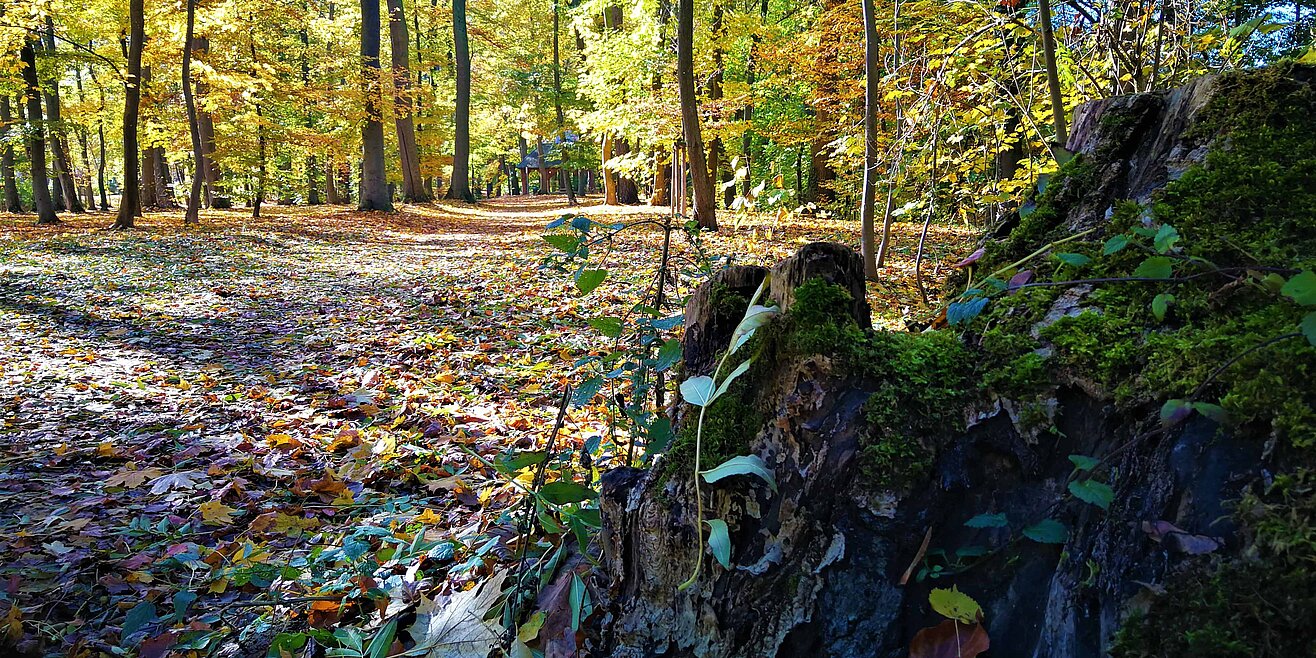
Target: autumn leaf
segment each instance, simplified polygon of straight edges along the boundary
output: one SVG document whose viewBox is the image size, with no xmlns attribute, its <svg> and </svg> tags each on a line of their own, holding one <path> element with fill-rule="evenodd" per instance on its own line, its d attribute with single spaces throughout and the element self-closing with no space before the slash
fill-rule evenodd
<svg viewBox="0 0 1316 658">
<path fill-rule="evenodd" d="M 990 640 L 984 627 L 980 623 L 962 624 L 950 619 L 935 626 L 923 629 L 916 633 L 910 644 L 909 658 L 975 658 L 990 649 Z"/>
<path fill-rule="evenodd" d="M 209 501 L 199 505 L 199 510 L 202 516 L 203 523 L 210 525 L 223 526 L 230 523 L 234 514 L 237 510 L 218 501 Z"/>
</svg>

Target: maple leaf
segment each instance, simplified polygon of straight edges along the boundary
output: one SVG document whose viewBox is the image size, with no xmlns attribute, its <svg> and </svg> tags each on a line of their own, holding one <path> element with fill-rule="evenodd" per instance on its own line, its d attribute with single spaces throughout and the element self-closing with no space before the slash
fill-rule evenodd
<svg viewBox="0 0 1316 658">
<path fill-rule="evenodd" d="M 208 525 L 223 526 L 228 524 L 232 521 L 232 517 L 238 510 L 222 503 L 218 501 L 209 501 L 201 504 L 198 508 L 202 516 L 203 523 Z"/>
<path fill-rule="evenodd" d="M 202 479 L 203 475 L 200 471 L 183 471 L 162 475 L 151 480 L 150 493 L 157 495 L 163 494 L 175 489 L 194 489 L 205 485 L 206 481 Z"/>
<path fill-rule="evenodd" d="M 159 477 L 164 473 L 161 469 L 152 467 L 140 470 L 125 470 L 115 474 L 106 479 L 104 484 L 109 487 L 116 487 L 135 488 L 139 487 L 149 480 Z"/>
</svg>

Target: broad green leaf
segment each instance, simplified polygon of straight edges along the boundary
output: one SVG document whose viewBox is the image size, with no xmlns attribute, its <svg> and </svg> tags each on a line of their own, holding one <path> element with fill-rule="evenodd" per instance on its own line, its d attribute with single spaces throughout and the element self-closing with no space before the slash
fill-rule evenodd
<svg viewBox="0 0 1316 658">
<path fill-rule="evenodd" d="M 1316 347 L 1316 310 L 1304 316 L 1300 323 L 1300 330 L 1307 339 L 1312 347 Z"/>
<path fill-rule="evenodd" d="M 950 589 L 933 589 L 929 595 L 929 602 L 933 610 L 945 617 L 967 624 L 976 623 L 982 613 L 981 608 L 977 602 L 967 595 L 960 592 L 955 586 Z"/>
<path fill-rule="evenodd" d="M 1091 258 L 1085 255 L 1076 253 L 1058 253 L 1054 256 L 1059 260 L 1068 265 L 1075 267 L 1083 267 L 1091 262 Z"/>
<path fill-rule="evenodd" d="M 507 474 L 513 474 L 529 466 L 541 463 L 547 458 L 547 453 L 543 451 L 533 451 L 531 452 L 522 452 L 512 455 L 504 457 L 500 456 L 494 460 L 495 467 L 500 471 Z"/>
<path fill-rule="evenodd" d="M 1075 466 L 1078 471 L 1090 471 L 1100 464 L 1100 460 L 1089 456 L 1076 454 L 1072 454 L 1067 457 Z"/>
<path fill-rule="evenodd" d="M 1168 279 L 1173 276 L 1173 260 L 1164 256 L 1154 256 L 1146 259 L 1133 271 L 1132 276 L 1137 278 Z"/>
<path fill-rule="evenodd" d="M 562 505 L 590 500 L 598 496 L 592 489 L 570 480 L 557 480 L 543 485 L 538 493 L 547 502 L 557 505 Z"/>
<path fill-rule="evenodd" d="M 581 241 L 576 236 L 568 234 L 551 234 L 542 236 L 543 239 L 551 245 L 559 250 L 567 253 L 571 253 L 575 252 Z"/>
<path fill-rule="evenodd" d="M 578 574 L 573 574 L 569 595 L 569 604 L 571 612 L 571 624 L 572 630 L 579 630 L 580 622 L 585 613 L 585 609 L 588 604 L 588 592 L 583 582 Z"/>
<path fill-rule="evenodd" d="M 1008 519 L 1004 513 L 998 513 L 996 514 L 980 514 L 973 517 L 966 521 L 964 525 L 971 528 L 995 528 L 1006 527 L 1008 524 Z"/>
<path fill-rule="evenodd" d="M 1187 400 L 1179 399 L 1170 399 L 1163 404 L 1160 413 L 1160 418 L 1162 425 L 1168 427 L 1176 424 L 1188 417 L 1192 410 L 1192 406 Z"/>
<path fill-rule="evenodd" d="M 622 332 L 622 319 L 615 317 L 601 317 L 588 320 L 588 324 L 599 331 L 605 336 L 609 338 L 616 338 L 620 336 Z"/>
<path fill-rule="evenodd" d="M 1281 289 L 1281 293 L 1303 306 L 1316 306 L 1316 273 L 1306 270 L 1288 280 Z"/>
<path fill-rule="evenodd" d="M 1227 415 L 1223 407 L 1217 404 L 1202 402 L 1193 402 L 1191 406 L 1194 411 L 1218 423 L 1225 423 L 1227 420 Z"/>
<path fill-rule="evenodd" d="M 1065 525 L 1053 519 L 1046 519 L 1023 530 L 1024 536 L 1033 541 L 1045 544 L 1063 544 L 1068 538 L 1068 531 Z"/>
<path fill-rule="evenodd" d="M 601 389 L 604 383 L 604 378 L 596 376 L 588 379 L 583 382 L 577 387 L 572 396 L 572 405 L 579 407 L 588 404 Z"/>
<path fill-rule="evenodd" d="M 712 484 L 727 477 L 738 475 L 754 475 L 765 481 L 774 492 L 776 491 L 775 477 L 772 471 L 762 459 L 756 455 L 732 457 L 716 467 L 701 473 L 704 480 Z"/>
<path fill-rule="evenodd" d="M 1180 239 L 1180 235 L 1174 227 L 1168 224 L 1162 224 L 1154 237 L 1154 246 L 1157 252 L 1164 254 L 1172 250 Z"/>
<path fill-rule="evenodd" d="M 583 216 L 575 216 L 571 221 L 572 228 L 582 231 L 587 231 L 591 228 L 592 224 L 591 220 L 587 217 Z"/>
<path fill-rule="evenodd" d="M 158 619 L 157 612 L 155 605 L 148 601 L 142 601 L 128 611 L 120 633 L 121 642 L 133 635 L 147 625 Z"/>
<path fill-rule="evenodd" d="M 754 332 L 778 313 L 778 309 L 775 307 L 752 305 L 747 310 L 743 318 L 734 331 L 731 339 L 728 354 L 733 353 L 753 336 Z"/>
<path fill-rule="evenodd" d="M 1167 312 L 1169 304 L 1175 301 L 1174 295 L 1167 293 L 1160 293 L 1154 297 L 1151 306 L 1153 314 L 1158 321 L 1163 321 Z"/>
<path fill-rule="evenodd" d="M 726 392 L 731 384 L 739 377 L 747 371 L 751 364 L 752 360 L 748 359 L 742 362 L 729 374 L 726 377 L 719 386 L 713 396 L 710 402 L 719 398 Z"/>
<path fill-rule="evenodd" d="M 1130 241 L 1127 235 L 1117 235 L 1108 239 L 1103 246 L 1103 255 L 1111 255 L 1120 252 L 1129 245 Z"/>
<path fill-rule="evenodd" d="M 659 349 L 654 369 L 660 372 L 665 371 L 680 361 L 682 354 L 682 346 L 681 341 L 674 339 L 669 339 L 664 342 Z"/>
<path fill-rule="evenodd" d="M 608 274 L 608 270 L 604 269 L 585 269 L 580 271 L 576 279 L 576 285 L 579 291 L 583 294 L 588 294 L 601 285 Z"/>
<path fill-rule="evenodd" d="M 1099 481 L 1089 479 L 1077 481 L 1070 482 L 1068 486 L 1069 491 L 1076 497 L 1085 502 L 1107 510 L 1114 498 L 1114 492 L 1110 486 Z"/>
<path fill-rule="evenodd" d="M 948 307 L 946 314 L 948 323 L 953 326 L 969 323 L 982 312 L 988 303 L 987 297 L 976 297 L 967 301 L 951 303 Z"/>
<path fill-rule="evenodd" d="M 712 402 L 716 389 L 714 381 L 711 377 L 701 375 L 686 379 L 679 387 L 683 398 L 689 404 L 702 407 Z"/>
<path fill-rule="evenodd" d="M 724 569 L 731 569 L 730 556 L 731 546 L 727 524 L 722 519 L 710 519 L 705 521 L 710 529 L 708 544 L 714 556 Z"/>
</svg>

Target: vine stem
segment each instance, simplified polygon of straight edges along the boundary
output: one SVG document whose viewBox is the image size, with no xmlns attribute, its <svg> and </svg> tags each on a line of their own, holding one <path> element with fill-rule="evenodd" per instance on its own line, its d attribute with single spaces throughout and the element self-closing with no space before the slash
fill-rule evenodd
<svg viewBox="0 0 1316 658">
<path fill-rule="evenodd" d="M 702 526 L 702 500 L 699 483 L 702 431 L 704 418 L 707 407 L 701 405 L 697 427 L 693 479 L 696 507 L 696 519 L 695 528 L 696 532 L 694 568 L 689 578 L 678 587 L 678 591 L 687 589 L 695 583 L 699 577 L 702 565 L 703 553 Z"/>
<path fill-rule="evenodd" d="M 1050 250 L 1059 245 L 1078 239 L 1095 231 L 1095 227 L 1067 237 L 1047 244 L 1016 262 L 998 270 L 988 275 L 985 279 L 993 278 L 1007 271 L 1021 266 L 1037 256 Z"/>
</svg>

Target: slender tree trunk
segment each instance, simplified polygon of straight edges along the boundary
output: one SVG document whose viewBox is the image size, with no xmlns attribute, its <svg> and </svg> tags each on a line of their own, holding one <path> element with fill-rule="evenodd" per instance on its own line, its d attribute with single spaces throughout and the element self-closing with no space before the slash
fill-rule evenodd
<svg viewBox="0 0 1316 658">
<path fill-rule="evenodd" d="M 342 202 L 339 196 L 336 182 L 335 165 L 332 155 L 327 155 L 325 159 L 326 164 L 325 171 L 326 190 L 327 202 L 331 205 L 337 205 Z"/>
<path fill-rule="evenodd" d="M 905 124 L 901 99 L 895 98 L 896 139 L 898 143 L 896 160 L 889 169 L 882 225 L 882 233 L 878 246 L 875 265 L 878 269 L 884 267 L 891 248 L 895 198 L 897 186 L 901 175 L 901 168 L 905 151 L 904 137 L 905 133 Z M 903 55 L 900 25 L 900 12 L 902 0 L 894 0 L 892 16 L 893 51 L 892 60 L 893 67 L 899 69 Z"/>
<path fill-rule="evenodd" d="M 89 135 L 85 127 L 79 127 L 77 131 L 81 154 L 82 163 L 85 168 L 84 173 L 78 180 L 85 209 L 92 210 L 96 209 L 96 203 L 90 173 L 92 162 L 89 145 Z M 81 66 L 75 66 L 74 71 L 79 103 L 86 104 L 85 91 L 82 83 Z"/>
<path fill-rule="evenodd" d="M 129 0 L 130 36 L 128 49 L 123 120 L 123 146 L 124 176 L 118 213 L 112 229 L 131 229 L 140 207 L 138 161 L 139 146 L 137 136 L 142 76 L 141 58 L 145 39 L 143 0 Z"/>
<path fill-rule="evenodd" d="M 360 200 L 357 208 L 362 211 L 392 211 L 393 207 L 387 186 L 384 153 L 384 136 L 379 104 L 381 91 L 379 84 L 380 19 L 379 0 L 361 0 L 361 10 L 362 18 L 360 51 L 363 63 L 362 75 L 365 88 L 365 119 L 362 130 L 363 153 Z"/>
<path fill-rule="evenodd" d="M 542 136 L 537 135 L 536 150 L 538 166 L 539 184 L 538 194 L 548 194 L 549 178 L 546 163 L 546 158 Z"/>
<path fill-rule="evenodd" d="M 714 69 L 709 79 L 708 96 L 715 108 L 723 96 L 722 84 L 724 73 L 723 51 L 720 44 L 725 34 L 724 21 L 724 9 L 721 0 L 716 0 L 713 6 L 713 15 L 711 29 L 715 45 L 712 52 Z M 724 198 L 724 207 L 729 207 L 734 199 L 734 190 L 730 187 L 725 187 L 724 172 L 727 168 L 725 160 L 725 151 L 721 138 L 715 135 L 708 146 L 708 162 L 711 178 L 716 189 L 720 189 Z M 714 121 L 721 120 L 715 109 Z"/>
<path fill-rule="evenodd" d="M 874 0 L 862 0 L 862 6 L 865 41 L 865 98 L 864 121 L 865 149 L 861 212 L 861 252 L 864 265 L 865 277 L 870 280 L 877 280 L 875 221 L 876 182 L 879 153 L 877 140 L 878 132 L 877 105 L 880 93 L 878 72 L 880 64 Z"/>
<path fill-rule="evenodd" d="M 5 211 L 11 213 L 22 213 L 21 198 L 17 187 L 14 166 L 14 158 L 12 145 L 6 142 L 0 150 L 0 174 L 3 178 Z M 10 97 L 6 94 L 0 94 L 0 132 L 8 133 L 13 119 L 10 106 Z"/>
<path fill-rule="evenodd" d="M 695 94 L 693 54 L 694 10 L 694 0 L 680 0 L 678 12 L 677 51 L 677 73 L 683 129 L 687 146 L 694 196 L 694 219 L 701 228 L 717 230 L 714 187 L 710 177 L 706 159 L 700 124 L 698 100 Z"/>
<path fill-rule="evenodd" d="M 1059 158 L 1059 149 L 1063 149 L 1067 142 L 1067 120 L 1057 66 L 1055 43 L 1052 25 L 1050 0 L 1039 0 L 1039 17 L 1043 50 L 1055 132 L 1055 145 L 1053 150 Z"/>
<path fill-rule="evenodd" d="M 517 166 L 520 173 L 520 195 L 529 195 L 529 182 L 528 167 L 523 166 L 526 160 L 528 153 L 528 145 L 523 133 L 518 138 L 519 151 L 521 159 Z"/>
<path fill-rule="evenodd" d="M 656 147 L 654 151 L 655 168 L 654 185 L 653 193 L 650 198 L 650 206 L 664 206 L 670 204 L 670 189 L 671 161 L 664 148 Z"/>
<path fill-rule="evenodd" d="M 745 198 L 749 196 L 752 188 L 753 166 L 754 159 L 753 150 L 753 134 L 749 124 L 753 118 L 753 87 L 756 77 L 756 58 L 759 41 L 759 36 L 757 32 L 752 35 L 746 62 L 746 83 L 750 91 L 748 95 L 749 100 L 742 111 L 742 120 L 746 122 L 745 130 L 742 136 L 742 156 L 745 162 L 744 167 L 747 173 L 742 183 L 742 193 Z M 761 0 L 760 7 L 760 24 L 766 24 L 769 7 L 768 0 Z"/>
<path fill-rule="evenodd" d="M 37 75 L 34 43 L 25 40 L 20 52 L 29 126 L 28 150 L 30 163 L 34 205 L 38 225 L 59 223 L 53 207 L 46 170 L 44 129 L 42 117 L 40 84 Z"/>
<path fill-rule="evenodd" d="M 85 209 L 78 195 L 70 153 L 62 121 L 59 91 L 59 67 L 56 68 L 48 82 L 50 88 L 46 93 L 46 111 L 50 126 L 50 144 L 55 156 L 54 163 L 63 194 L 64 204 L 69 211 L 75 213 L 84 213 Z M 53 19 L 46 15 L 45 50 L 53 60 L 56 56 L 56 45 L 54 35 Z"/>
<path fill-rule="evenodd" d="M 619 201 L 617 187 L 618 175 L 605 164 L 614 157 L 615 141 L 610 133 L 604 133 L 601 150 L 602 170 L 605 200 L 605 205 L 617 205 Z"/>
<path fill-rule="evenodd" d="M 213 116 L 202 107 L 198 107 L 198 127 L 201 135 L 202 149 L 206 166 L 204 174 L 204 198 L 205 206 L 211 208 L 229 208 L 233 205 L 221 188 L 222 171 L 215 157 L 216 150 L 216 141 Z M 208 37 L 198 36 L 194 38 L 193 57 L 207 57 L 210 50 Z M 204 99 L 208 92 L 208 88 L 199 78 L 195 83 L 194 89 L 197 96 Z"/>
<path fill-rule="evenodd" d="M 154 161 L 156 192 L 156 200 L 158 205 L 163 208 L 177 208 L 178 205 L 171 185 L 165 150 L 164 146 L 157 146 L 152 149 L 152 157 Z"/>
<path fill-rule="evenodd" d="M 194 164 L 190 191 L 184 218 L 184 225 L 194 225 L 199 223 L 199 212 L 202 201 L 202 190 L 206 169 L 206 163 L 193 91 L 193 83 L 191 75 L 192 49 L 194 45 L 194 31 L 196 7 L 196 0 L 186 0 L 186 29 L 182 57 L 182 74 L 181 81 L 193 152 Z"/>
<path fill-rule="evenodd" d="M 553 9 L 553 33 L 552 44 L 553 50 L 554 98 L 560 157 L 560 187 L 565 188 L 570 206 L 578 205 L 570 178 L 570 172 L 568 165 L 569 156 L 565 128 L 565 120 L 562 102 L 562 95 L 560 45 L 560 4 L 559 0 L 554 0 Z"/>
<path fill-rule="evenodd" d="M 263 109 L 258 96 L 253 108 L 257 117 L 256 128 L 256 133 L 258 149 L 257 176 L 250 205 L 253 219 L 260 217 L 261 207 L 264 200 L 267 174 L 267 139 L 264 127 Z M 252 64 L 252 78 L 257 78 L 257 59 L 253 36 L 249 41 L 249 51 Z"/>
<path fill-rule="evenodd" d="M 430 201 L 421 173 L 417 140 L 413 117 L 414 113 L 409 63 L 409 37 L 402 0 L 386 0 L 389 11 L 389 27 L 391 46 L 391 58 L 394 87 L 395 126 L 401 161 L 404 202 L 421 203 Z"/>
<path fill-rule="evenodd" d="M 471 60 L 467 33 L 466 0 L 453 0 L 453 18 L 454 46 L 456 61 L 456 86 L 453 175 L 446 198 L 470 202 L 474 202 L 475 198 L 470 189 L 468 174 L 470 163 L 470 126 Z"/>
</svg>

